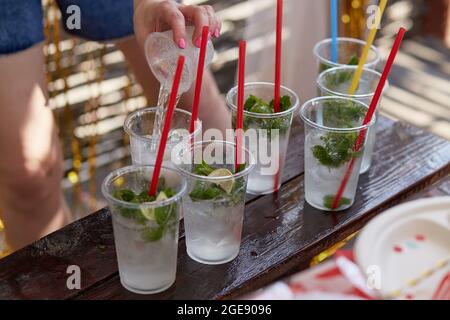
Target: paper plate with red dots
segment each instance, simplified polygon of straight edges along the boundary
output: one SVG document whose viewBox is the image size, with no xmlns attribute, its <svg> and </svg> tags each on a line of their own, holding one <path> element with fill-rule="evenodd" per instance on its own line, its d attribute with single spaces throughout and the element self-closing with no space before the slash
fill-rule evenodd
<svg viewBox="0 0 450 320">
<path fill-rule="evenodd" d="M 381 297 L 391 299 L 430 299 L 438 296 L 440 290 L 444 290 L 449 295 L 448 283 L 443 283 L 443 279 L 450 274 L 450 197 L 433 198 L 417 200 L 394 207 L 375 218 L 362 230 L 355 244 L 355 258 L 362 271 L 367 277 L 368 285 L 377 290 Z"/>
</svg>

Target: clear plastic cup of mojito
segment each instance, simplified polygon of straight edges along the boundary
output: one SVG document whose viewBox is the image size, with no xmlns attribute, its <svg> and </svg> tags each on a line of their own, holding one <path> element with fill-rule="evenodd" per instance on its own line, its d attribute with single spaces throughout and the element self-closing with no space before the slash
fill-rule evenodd
<svg viewBox="0 0 450 320">
<path fill-rule="evenodd" d="M 249 151 L 242 148 L 242 163 L 236 171 L 235 144 L 228 142 L 216 140 L 205 142 L 195 143 L 181 153 L 181 159 L 177 167 L 187 181 L 187 191 L 183 200 L 184 219 L 187 253 L 192 259 L 205 264 L 215 265 L 226 263 L 236 258 L 239 253 L 243 223 L 248 176 L 254 166 Z"/>
<path fill-rule="evenodd" d="M 333 62 L 331 57 L 332 47 L 332 38 L 322 40 L 316 44 L 313 51 L 317 61 L 319 74 L 330 68 L 348 65 L 358 65 L 363 49 L 367 42 L 355 38 L 339 37 L 337 40 L 337 49 L 338 53 L 337 62 Z M 363 67 L 370 69 L 375 69 L 380 61 L 380 54 L 378 49 L 372 45 L 369 51 L 366 63 Z"/>
<path fill-rule="evenodd" d="M 345 66 L 328 69 L 320 74 L 317 80 L 317 84 L 319 96 L 338 96 L 357 100 L 369 105 L 371 102 L 379 82 L 381 78 L 381 74 L 375 70 L 364 68 L 360 78 L 359 85 L 354 95 L 347 94 L 358 66 Z M 376 138 L 379 104 L 375 115 L 375 125 L 368 130 L 367 136 L 367 140 L 361 166 L 361 174 L 366 173 L 371 168 L 372 159 Z M 388 89 L 389 85 L 387 81 L 383 93 Z M 381 98 L 379 103 L 381 103 Z"/>
<path fill-rule="evenodd" d="M 273 103 L 274 87 L 274 83 L 255 82 L 253 83 L 246 83 L 244 89 L 245 93 L 244 116 L 244 125 L 245 145 L 250 151 L 255 159 L 256 163 L 255 168 L 250 175 L 248 185 L 248 193 L 259 195 L 272 193 L 280 189 L 281 183 L 281 177 L 284 166 L 289 140 L 291 126 L 294 114 L 300 105 L 299 97 L 295 92 L 283 86 L 281 87 L 280 112 L 274 113 Z M 227 94 L 227 104 L 232 112 L 233 126 L 236 130 L 237 102 L 237 94 L 238 88 L 234 87 Z"/>
<path fill-rule="evenodd" d="M 160 137 L 154 138 L 152 134 L 156 116 L 157 108 L 147 108 L 130 113 L 124 122 L 124 129 L 130 138 L 130 144 L 132 163 L 139 165 L 154 165 L 159 147 Z M 195 130 L 192 134 L 189 132 L 191 117 L 191 113 L 185 110 L 179 109 L 175 109 L 171 124 L 171 130 L 169 134 L 164 155 L 163 165 L 173 168 L 173 160 L 181 150 L 187 146 L 193 141 L 200 141 L 202 129 L 200 120 L 196 122 Z"/>
<path fill-rule="evenodd" d="M 337 208 L 333 211 L 345 210 L 352 206 L 355 198 L 364 149 L 365 141 L 359 149 L 354 149 L 358 136 L 362 131 L 366 131 L 375 123 L 374 119 L 367 125 L 363 125 L 363 121 L 368 109 L 367 105 L 357 100 L 333 96 L 314 98 L 306 103 L 301 108 L 300 115 L 305 125 L 305 159 L 304 163 L 305 187 L 305 199 L 312 206 L 320 210 L 332 211 L 333 203 L 352 157 L 356 159 L 352 172 Z"/>
<path fill-rule="evenodd" d="M 164 291 L 174 283 L 176 274 L 179 224 L 179 217 L 182 206 L 182 197 L 186 190 L 186 180 L 174 169 L 163 167 L 161 171 L 157 195 L 153 197 L 148 196 L 149 184 L 154 170 L 154 166 L 129 166 L 117 170 L 108 175 L 102 184 L 102 192 L 108 203 L 112 217 L 115 244 L 121 284 L 128 290 L 140 294 L 152 294 Z"/>
</svg>

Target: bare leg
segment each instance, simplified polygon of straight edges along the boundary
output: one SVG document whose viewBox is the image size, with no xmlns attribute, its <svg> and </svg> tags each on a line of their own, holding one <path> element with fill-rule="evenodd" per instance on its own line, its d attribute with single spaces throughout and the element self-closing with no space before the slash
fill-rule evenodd
<svg viewBox="0 0 450 320">
<path fill-rule="evenodd" d="M 204 76 L 200 106 L 199 107 L 199 117 L 203 122 L 203 129 L 216 128 L 225 132 L 226 129 L 231 128 L 231 119 L 230 114 L 226 106 L 223 98 L 221 97 L 214 79 L 211 73 L 207 71 Z M 148 100 L 149 106 L 155 106 L 157 102 L 159 90 L 159 83 L 150 70 L 143 52 L 134 37 L 120 42 L 117 45 L 123 52 L 137 79 L 141 85 Z M 180 107 L 191 111 L 194 94 L 194 88 L 191 88 L 188 92 L 183 95 L 180 102 Z"/>
<path fill-rule="evenodd" d="M 0 148 L 2 152 L 0 158 L 0 201 L 2 205 L 2 215 L 5 225 L 5 231 L 9 245 L 14 249 L 18 249 L 63 226 L 70 220 L 60 185 L 62 174 L 61 152 L 56 128 L 51 111 L 46 105 L 46 85 L 44 73 L 44 60 L 41 44 L 32 48 L 20 53 L 0 58 Z"/>
</svg>

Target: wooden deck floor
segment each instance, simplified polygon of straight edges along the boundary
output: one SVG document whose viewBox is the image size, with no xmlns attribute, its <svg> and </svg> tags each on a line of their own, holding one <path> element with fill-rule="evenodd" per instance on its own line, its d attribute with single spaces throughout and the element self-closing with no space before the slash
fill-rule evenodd
<svg viewBox="0 0 450 320">
<path fill-rule="evenodd" d="M 394 65 L 390 79 L 391 86 L 386 95 L 382 104 L 383 113 L 393 118 L 406 121 L 440 136 L 450 140 L 450 49 L 444 46 L 441 42 L 434 39 L 417 38 L 405 41 Z M 387 50 L 383 48 L 383 54 L 387 56 Z"/>
</svg>

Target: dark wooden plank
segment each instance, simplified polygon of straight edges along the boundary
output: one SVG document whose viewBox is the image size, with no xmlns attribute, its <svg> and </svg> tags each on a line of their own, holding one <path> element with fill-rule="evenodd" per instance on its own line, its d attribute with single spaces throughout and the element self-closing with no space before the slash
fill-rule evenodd
<svg viewBox="0 0 450 320">
<path fill-rule="evenodd" d="M 426 198 L 442 196 L 450 196 L 450 175 L 445 178 L 445 179 L 440 181 L 434 185 L 430 188 L 426 189 L 421 195 L 421 197 L 412 197 L 411 200 L 417 199 L 420 198 Z"/>
<path fill-rule="evenodd" d="M 117 266 L 110 215 L 108 210 L 101 210 L 95 214 L 73 223 L 25 248 L 10 255 L 0 261 L 0 299 L 59 299 L 72 296 L 75 292 L 67 289 L 66 282 L 68 275 L 66 271 L 68 266 L 77 265 L 81 268 L 82 284 L 83 288 L 93 284 L 117 272 Z"/>
<path fill-rule="evenodd" d="M 231 263 L 220 266 L 206 266 L 189 259 L 186 253 L 184 240 L 180 241 L 177 280 L 174 286 L 164 293 L 154 296 L 140 296 L 131 293 L 122 288 L 116 276 L 80 294 L 77 298 L 88 299 L 214 299 L 233 298 L 266 285 L 282 276 L 305 267 L 312 257 L 358 230 L 377 214 L 445 177 L 450 173 L 450 143 L 401 123 L 393 123 L 383 120 L 374 160 L 374 166 L 369 174 L 362 176 L 359 187 L 360 191 L 355 204 L 351 209 L 338 215 L 325 214 L 309 206 L 304 200 L 304 188 L 302 175 L 286 183 L 278 196 L 266 196 L 248 204 L 246 208 L 245 224 L 241 250 L 239 257 Z"/>
</svg>

